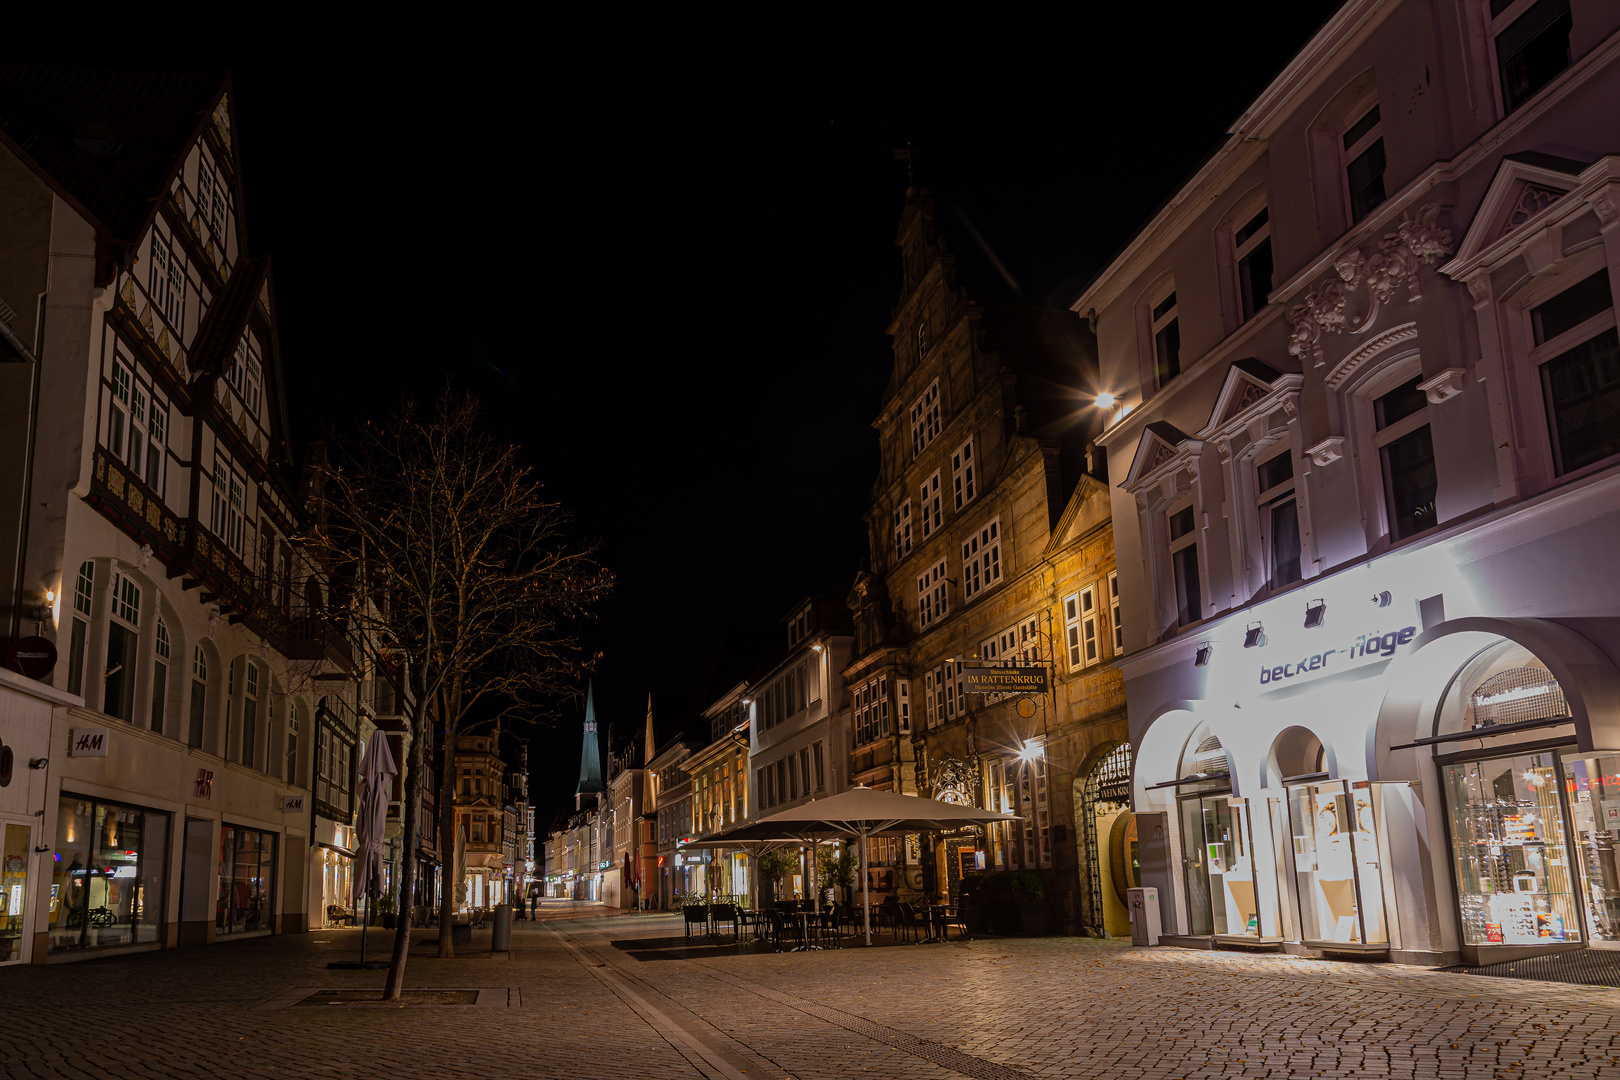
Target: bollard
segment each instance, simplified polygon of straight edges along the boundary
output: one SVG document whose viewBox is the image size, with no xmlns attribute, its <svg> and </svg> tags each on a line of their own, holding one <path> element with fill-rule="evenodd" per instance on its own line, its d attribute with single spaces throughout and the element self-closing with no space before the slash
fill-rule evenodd
<svg viewBox="0 0 1620 1080">
<path fill-rule="evenodd" d="M 492 935 L 492 952 L 509 952 L 511 947 L 511 940 L 513 916 L 513 909 L 511 904 L 497 904 L 494 909 L 494 917 Z"/>
</svg>

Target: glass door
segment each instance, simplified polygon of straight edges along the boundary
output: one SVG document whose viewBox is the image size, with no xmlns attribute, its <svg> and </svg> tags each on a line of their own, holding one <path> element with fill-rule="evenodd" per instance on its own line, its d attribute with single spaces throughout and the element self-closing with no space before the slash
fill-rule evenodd
<svg viewBox="0 0 1620 1080">
<path fill-rule="evenodd" d="M 1568 801 L 1577 861 L 1585 904 L 1585 917 L 1588 940 L 1594 946 L 1620 947 L 1620 756 L 1562 760 L 1565 794 Z"/>
<path fill-rule="evenodd" d="M 27 825 L 7 823 L 4 827 L 4 846 L 0 861 L 0 964 L 19 962 L 22 958 L 25 907 L 29 897 L 28 876 L 31 842 L 31 828 Z"/>
<path fill-rule="evenodd" d="M 1263 933 L 1254 865 L 1254 853 L 1247 801 L 1223 794 L 1188 797 L 1181 801 L 1184 873 L 1187 884 L 1191 930 L 1194 935 L 1259 936 Z"/>
<path fill-rule="evenodd" d="M 1367 782 L 1333 782 L 1289 788 L 1289 817 L 1292 836 L 1294 877 L 1297 888 L 1301 942 L 1326 945 L 1379 946 L 1388 943 L 1382 900 L 1382 879 L 1377 832 L 1379 807 L 1376 788 Z"/>
<path fill-rule="evenodd" d="M 1465 945 L 1473 946 L 1558 944 L 1583 941 L 1560 791 L 1569 773 L 1560 769 L 1556 753 L 1549 751 L 1483 761 L 1451 764 L 1442 768 L 1448 809 Z"/>
</svg>

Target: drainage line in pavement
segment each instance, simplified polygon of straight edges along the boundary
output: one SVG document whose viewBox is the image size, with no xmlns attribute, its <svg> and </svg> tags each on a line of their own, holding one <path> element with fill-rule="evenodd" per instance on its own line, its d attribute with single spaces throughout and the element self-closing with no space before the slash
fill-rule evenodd
<svg viewBox="0 0 1620 1080">
<path fill-rule="evenodd" d="M 672 1038 L 680 1042 L 679 1051 L 683 1047 L 724 1080 L 757 1080 L 771 1073 L 792 1077 L 775 1064 L 707 1039 L 654 1004 L 634 986 L 636 980 L 597 958 L 593 952 L 562 933 L 546 928 L 575 959 L 668 1041 Z M 756 1070 L 751 1076 L 749 1068 Z"/>
</svg>

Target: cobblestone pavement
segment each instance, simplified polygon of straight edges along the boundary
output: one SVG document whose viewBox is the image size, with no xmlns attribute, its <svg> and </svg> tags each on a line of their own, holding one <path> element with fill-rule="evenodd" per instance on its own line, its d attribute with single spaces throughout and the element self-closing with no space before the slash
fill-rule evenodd
<svg viewBox="0 0 1620 1080">
<path fill-rule="evenodd" d="M 388 1005 L 293 1003 L 313 992 L 381 987 L 382 972 L 327 971 L 327 961 L 355 957 L 359 931 L 335 930 L 33 968 L 1 968 L 0 1072 L 9 1077 L 131 1078 L 504 1077 L 775 1078 L 888 1077 L 923 1080 L 1083 1077 L 1165 1080 L 1216 1077 L 1620 1077 L 1620 991 L 1439 973 L 1400 967 L 1165 949 L 1141 950 L 1089 939 L 1011 939 L 784 954 L 686 945 L 678 920 L 576 907 L 548 909 L 538 923 L 517 923 L 510 959 L 488 953 L 489 932 L 475 932 L 473 951 L 448 962 L 414 949 L 406 981 L 411 988 L 478 990 L 476 1004 Z"/>
</svg>

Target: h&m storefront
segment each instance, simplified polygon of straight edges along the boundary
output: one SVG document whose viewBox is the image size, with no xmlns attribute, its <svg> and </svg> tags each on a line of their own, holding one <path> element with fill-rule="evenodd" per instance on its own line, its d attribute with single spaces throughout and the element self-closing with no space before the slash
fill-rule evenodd
<svg viewBox="0 0 1620 1080">
<path fill-rule="evenodd" d="M 1159 887 L 1162 923 L 1171 943 L 1378 956 L 1409 963 L 1488 962 L 1581 947 L 1620 947 L 1620 670 L 1620 617 L 1620 589 L 1578 562 L 1503 545 L 1484 558 L 1444 540 L 1325 577 L 1124 661 L 1137 761 L 1133 797 L 1144 884 Z M 1578 545 L 1579 537 L 1549 531 L 1532 542 L 1538 548 Z M 1571 530 L 1612 528 L 1613 520 L 1598 519 Z"/>
</svg>

